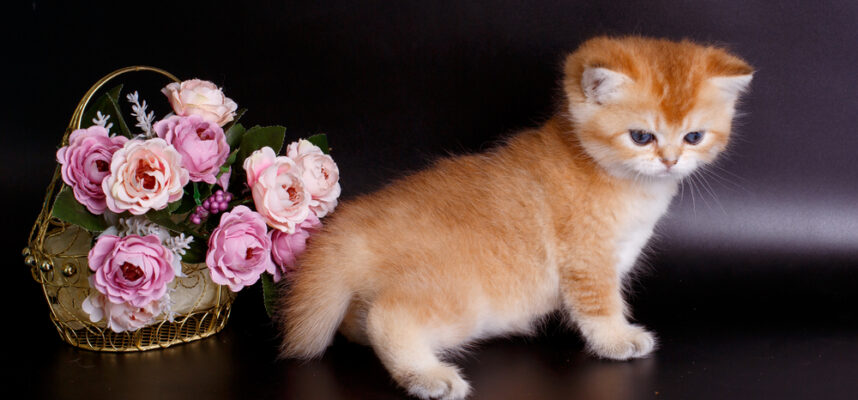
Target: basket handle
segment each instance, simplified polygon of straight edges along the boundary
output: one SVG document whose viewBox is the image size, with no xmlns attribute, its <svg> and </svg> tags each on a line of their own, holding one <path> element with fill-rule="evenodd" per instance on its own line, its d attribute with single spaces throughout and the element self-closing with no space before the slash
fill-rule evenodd
<svg viewBox="0 0 858 400">
<path fill-rule="evenodd" d="M 54 199 L 61 186 L 60 177 L 60 166 L 57 165 L 50 183 L 47 188 L 41 211 L 30 232 L 29 239 L 29 251 L 34 257 L 34 263 L 39 263 L 45 259 L 41 251 L 46 234 L 50 224 L 51 212 Z M 70 133 L 81 127 L 81 120 L 85 109 L 96 92 L 108 82 L 118 76 L 129 72 L 146 71 L 154 72 L 164 76 L 175 82 L 181 82 L 176 76 L 162 69 L 149 66 L 129 66 L 114 71 L 106 75 L 96 82 L 85 94 L 78 104 L 62 139 L 61 146 L 67 145 Z"/>
<path fill-rule="evenodd" d="M 83 114 L 88 104 L 96 92 L 104 86 L 109 81 L 120 75 L 130 72 L 145 71 L 151 71 L 162 75 L 168 78 L 174 82 L 181 82 L 178 78 L 172 74 L 162 69 L 156 67 L 139 65 L 141 66 L 131 66 L 118 69 L 104 76 L 92 86 L 78 103 L 62 141 L 62 145 L 66 145 L 71 132 L 81 128 Z"/>
</svg>

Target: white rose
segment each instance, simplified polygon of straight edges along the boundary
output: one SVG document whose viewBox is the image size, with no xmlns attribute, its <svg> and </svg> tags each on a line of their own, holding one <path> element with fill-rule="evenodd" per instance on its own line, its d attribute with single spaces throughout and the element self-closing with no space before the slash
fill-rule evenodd
<svg viewBox="0 0 858 400">
<path fill-rule="evenodd" d="M 182 116 L 197 115 L 209 122 L 223 126 L 233 120 L 237 109 L 237 104 L 232 100 L 224 95 L 222 91 L 214 83 L 197 79 L 193 79 L 179 83 L 174 82 L 167 85 L 162 91 L 167 97 L 176 115 Z"/>
</svg>

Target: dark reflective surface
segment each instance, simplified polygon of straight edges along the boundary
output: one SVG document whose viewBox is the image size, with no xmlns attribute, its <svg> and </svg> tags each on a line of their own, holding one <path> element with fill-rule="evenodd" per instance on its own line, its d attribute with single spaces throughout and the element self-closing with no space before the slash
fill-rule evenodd
<svg viewBox="0 0 858 400">
<path fill-rule="evenodd" d="M 656 327 L 662 343 L 652 358 L 627 362 L 599 361 L 583 353 L 579 339 L 552 321 L 546 329 L 551 332 L 537 337 L 494 340 L 475 347 L 471 354 L 457 360 L 475 389 L 474 399 L 599 399 L 612 400 L 673 398 L 716 399 L 801 398 L 849 399 L 858 393 L 855 369 L 858 352 L 858 332 L 855 328 L 823 329 L 797 326 L 774 329 L 708 324 L 691 327 Z M 45 357 L 25 372 L 35 398 L 116 398 L 139 399 L 165 398 L 392 399 L 405 396 L 393 383 L 370 349 L 338 340 L 321 360 L 302 362 L 273 360 L 277 343 L 259 339 L 271 333 L 261 320 L 255 329 L 242 331 L 233 326 L 214 338 L 161 351 L 138 354 L 97 354 L 63 346 L 37 352 Z"/>
</svg>

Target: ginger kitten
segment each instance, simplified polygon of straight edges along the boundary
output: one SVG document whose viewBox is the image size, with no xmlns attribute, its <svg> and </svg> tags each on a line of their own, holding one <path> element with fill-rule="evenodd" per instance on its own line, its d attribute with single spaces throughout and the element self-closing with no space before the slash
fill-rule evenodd
<svg viewBox="0 0 858 400">
<path fill-rule="evenodd" d="M 284 337 L 282 353 L 285 357 L 310 358 L 322 355 L 338 328 L 348 339 L 370 345 L 397 382 L 411 394 L 423 398 L 463 399 L 471 390 L 455 366 L 438 359 L 445 352 L 454 351 L 475 340 L 500 335 L 531 333 L 536 320 L 560 308 L 581 332 L 590 350 L 601 357 L 620 360 L 646 356 L 655 346 L 655 337 L 640 326 L 629 323 L 621 291 L 622 282 L 675 194 L 679 180 L 713 159 L 727 146 L 737 98 L 750 84 L 752 69 L 744 61 L 716 47 L 635 37 L 609 38 L 590 39 L 566 59 L 563 87 L 566 95 L 562 111 L 539 128 L 518 133 L 502 145 L 486 153 L 443 159 L 432 167 L 399 180 L 385 188 L 342 204 L 319 235 L 313 237 L 290 286 L 283 289 L 280 316 Z"/>
</svg>

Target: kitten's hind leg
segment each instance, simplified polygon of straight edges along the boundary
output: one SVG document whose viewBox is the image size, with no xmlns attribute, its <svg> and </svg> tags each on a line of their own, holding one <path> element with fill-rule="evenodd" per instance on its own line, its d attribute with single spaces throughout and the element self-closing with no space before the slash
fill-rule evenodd
<svg viewBox="0 0 858 400">
<path fill-rule="evenodd" d="M 418 323 L 415 313 L 419 310 L 410 310 L 391 299 L 379 299 L 372 303 L 367 316 L 366 323 L 369 340 L 377 355 L 396 381 L 412 395 L 424 399 L 458 400 L 466 398 L 470 390 L 470 386 L 460 375 L 458 369 L 454 366 L 440 361 L 431 345 L 427 327 Z"/>
<path fill-rule="evenodd" d="M 625 306 L 621 294 L 619 279 L 615 271 L 611 269 L 588 268 L 590 269 L 570 269 L 563 271 L 562 278 L 564 300 L 570 314 L 582 333 L 591 351 L 604 358 L 622 360 L 647 356 L 655 347 L 656 341 L 653 335 L 641 327 L 628 322 L 624 314 Z"/>
<path fill-rule="evenodd" d="M 362 345 L 369 346 L 370 342 L 366 332 L 366 326 L 367 304 L 359 300 L 353 300 L 348 309 L 339 328 L 340 333 L 344 335 L 349 341 Z"/>
</svg>

